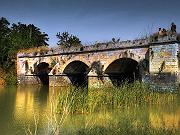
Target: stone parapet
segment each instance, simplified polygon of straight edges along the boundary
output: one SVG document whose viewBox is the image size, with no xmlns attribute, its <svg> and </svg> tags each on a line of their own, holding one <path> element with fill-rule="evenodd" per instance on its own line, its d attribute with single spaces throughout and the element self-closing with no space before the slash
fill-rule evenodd
<svg viewBox="0 0 180 135">
<path fill-rule="evenodd" d="M 159 38 L 159 39 L 155 41 L 150 38 L 145 39 L 131 40 L 124 41 L 118 42 L 111 42 L 101 43 L 97 43 L 93 45 L 85 46 L 76 47 L 66 48 L 58 47 L 42 49 L 40 52 L 38 48 L 36 53 L 35 49 L 33 52 L 20 52 L 18 53 L 18 57 L 44 57 L 54 55 L 59 55 L 75 53 L 81 53 L 101 51 L 111 50 L 118 49 L 135 48 L 141 47 L 140 48 L 144 46 L 145 47 L 153 44 L 157 44 L 169 42 L 177 42 L 177 37 L 175 36 L 167 36 L 165 37 Z"/>
</svg>

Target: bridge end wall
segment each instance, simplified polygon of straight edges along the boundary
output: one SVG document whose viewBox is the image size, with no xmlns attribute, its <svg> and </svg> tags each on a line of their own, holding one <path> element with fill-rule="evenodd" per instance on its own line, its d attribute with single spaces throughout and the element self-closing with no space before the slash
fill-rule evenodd
<svg viewBox="0 0 180 135">
<path fill-rule="evenodd" d="M 150 46 L 149 61 L 149 66 L 150 64 L 149 70 L 150 74 L 149 75 L 149 84 L 153 87 L 157 89 L 176 89 L 178 86 L 180 82 L 180 60 L 179 54 L 180 46 L 178 43 L 170 43 L 166 44 L 162 44 L 154 45 Z"/>
</svg>

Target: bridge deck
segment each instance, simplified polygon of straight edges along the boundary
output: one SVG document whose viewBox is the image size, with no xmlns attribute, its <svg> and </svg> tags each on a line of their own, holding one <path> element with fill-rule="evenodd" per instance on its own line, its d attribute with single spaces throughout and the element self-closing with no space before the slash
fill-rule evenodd
<svg viewBox="0 0 180 135">
<path fill-rule="evenodd" d="M 87 46 L 78 47 L 74 48 L 73 47 L 71 48 L 61 49 L 63 48 L 52 48 L 48 50 L 45 54 L 41 55 L 40 53 L 35 55 L 32 53 L 18 53 L 18 57 L 21 58 L 26 57 L 31 58 L 40 57 L 44 57 L 60 55 L 78 54 L 86 53 L 101 52 L 107 51 L 120 50 L 127 49 L 144 48 L 148 48 L 149 46 L 166 44 L 171 43 L 175 43 L 180 42 L 175 39 L 177 38 L 167 38 L 167 37 L 155 42 L 150 42 L 150 41 L 146 39 L 141 40 L 137 40 L 129 41 L 131 40 L 125 41 L 124 41 L 116 43 L 99 43 L 95 45 Z"/>
</svg>

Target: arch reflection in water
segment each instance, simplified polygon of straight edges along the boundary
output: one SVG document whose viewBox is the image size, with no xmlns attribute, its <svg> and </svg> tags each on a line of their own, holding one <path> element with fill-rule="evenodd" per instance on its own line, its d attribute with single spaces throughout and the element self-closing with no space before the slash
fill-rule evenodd
<svg viewBox="0 0 180 135">
<path fill-rule="evenodd" d="M 140 79 L 139 69 L 138 62 L 132 59 L 128 58 L 121 58 L 119 59 L 118 59 L 113 62 L 109 65 L 105 71 L 105 74 L 109 75 L 109 77 L 113 85 L 118 86 L 125 82 L 130 83 L 134 82 L 135 81 Z"/>
<path fill-rule="evenodd" d="M 49 90 L 49 86 L 45 85 L 40 85 L 42 86 L 37 87 L 37 91 L 34 93 L 35 99 L 39 102 L 40 106 L 42 106 L 47 105 L 48 99 Z"/>
</svg>

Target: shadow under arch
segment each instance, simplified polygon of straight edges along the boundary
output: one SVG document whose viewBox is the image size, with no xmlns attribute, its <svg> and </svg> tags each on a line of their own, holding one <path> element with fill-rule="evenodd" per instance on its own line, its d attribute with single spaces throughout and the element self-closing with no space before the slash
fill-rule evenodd
<svg viewBox="0 0 180 135">
<path fill-rule="evenodd" d="M 111 81 L 114 86 L 118 86 L 126 82 L 129 83 L 133 83 L 135 81 L 140 79 L 140 75 L 139 70 L 138 62 L 130 58 L 122 58 L 118 59 L 112 62 L 106 69 L 104 73 L 108 75 Z"/>
<path fill-rule="evenodd" d="M 77 61 L 74 61 L 68 64 L 65 68 L 63 72 L 63 73 L 67 75 L 70 80 L 72 84 L 73 85 L 79 87 L 87 87 L 88 85 L 88 77 L 87 75 L 89 71 L 89 69 L 88 64 L 87 66 L 84 62 L 76 60 Z"/>
<path fill-rule="evenodd" d="M 49 64 L 45 62 L 42 62 L 40 63 L 36 66 L 34 67 L 35 71 L 34 71 L 37 76 L 40 80 L 43 85 L 49 85 L 49 75 L 48 75 L 51 69 L 49 68 Z"/>
</svg>

